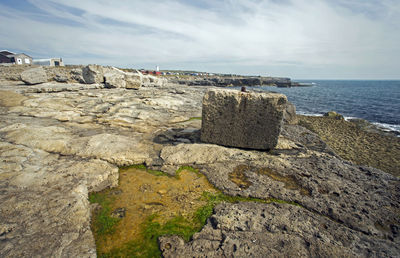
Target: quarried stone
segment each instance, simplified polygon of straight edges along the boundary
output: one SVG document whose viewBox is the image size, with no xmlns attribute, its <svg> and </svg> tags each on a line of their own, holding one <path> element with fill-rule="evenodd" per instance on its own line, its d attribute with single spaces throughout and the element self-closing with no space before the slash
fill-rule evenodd
<svg viewBox="0 0 400 258">
<path fill-rule="evenodd" d="M 287 99 L 285 95 L 274 93 L 241 92 L 237 90 L 216 89 L 212 89 L 205 93 L 203 100 L 202 117 L 201 140 L 205 142 L 228 146 L 244 148 L 268 150 L 274 148 L 277 144 L 279 135 L 281 130 L 283 114 L 287 103 Z"/>
</svg>

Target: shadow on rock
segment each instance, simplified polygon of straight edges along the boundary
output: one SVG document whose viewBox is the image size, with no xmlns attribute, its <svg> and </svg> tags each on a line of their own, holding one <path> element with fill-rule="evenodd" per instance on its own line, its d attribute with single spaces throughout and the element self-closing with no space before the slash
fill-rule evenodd
<svg viewBox="0 0 400 258">
<path fill-rule="evenodd" d="M 175 145 L 183 143 L 200 143 L 200 130 L 195 128 L 172 128 L 165 131 L 163 131 L 158 134 L 153 138 L 153 142 L 160 144 L 167 145 Z"/>
</svg>

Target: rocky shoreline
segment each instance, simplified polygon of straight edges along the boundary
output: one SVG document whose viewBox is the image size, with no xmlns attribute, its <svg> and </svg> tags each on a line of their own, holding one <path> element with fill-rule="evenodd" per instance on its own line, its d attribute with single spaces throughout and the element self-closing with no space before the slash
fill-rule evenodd
<svg viewBox="0 0 400 258">
<path fill-rule="evenodd" d="M 217 205 L 203 229 L 188 242 L 177 236 L 164 236 L 159 239 L 160 248 L 164 257 L 208 256 L 213 257 L 310 256 L 364 256 L 395 257 L 400 255 L 400 217 L 400 180 L 394 166 L 381 166 L 383 162 L 369 163 L 376 155 L 374 148 L 360 141 L 356 149 L 350 142 L 361 133 L 343 125 L 339 135 L 323 130 L 331 125 L 331 120 L 314 121 L 300 116 L 300 124 L 285 123 L 274 151 L 248 150 L 201 143 L 200 138 L 201 120 L 192 118 L 201 117 L 201 100 L 208 87 L 177 84 L 149 77 L 138 77 L 140 84 L 134 89 L 107 86 L 105 80 L 87 84 L 78 83 L 84 70 L 79 66 L 72 72 L 66 68 L 52 71 L 51 81 L 33 85 L 25 85 L 19 80 L 21 71 L 0 69 L 0 157 L 0 257 L 52 256 L 61 257 L 96 257 L 96 244 L 90 227 L 91 207 L 87 194 L 118 185 L 120 166 L 140 164 L 172 174 L 181 166 L 194 166 L 218 189 L 227 195 L 253 198 L 281 200 L 275 203 L 240 202 L 232 205 L 224 203 Z M 398 162 L 398 143 L 381 135 L 374 141 L 389 145 L 381 154 L 389 158 L 383 163 Z M 117 85 L 134 75 L 116 72 L 111 81 Z M 244 186 L 228 176 L 235 170 L 248 183 Z M 68 78 L 62 83 L 54 80 L 64 76 Z M 369 158 L 356 160 L 358 153 Z M 364 166 L 373 165 L 381 169 Z"/>
<path fill-rule="evenodd" d="M 217 76 L 192 76 L 178 77 L 180 76 L 170 78 L 171 83 L 187 85 L 192 86 L 209 86 L 228 87 L 251 86 L 278 86 L 285 87 L 298 86 L 298 84 L 292 82 L 290 78 L 273 77 L 249 76 Z"/>
</svg>

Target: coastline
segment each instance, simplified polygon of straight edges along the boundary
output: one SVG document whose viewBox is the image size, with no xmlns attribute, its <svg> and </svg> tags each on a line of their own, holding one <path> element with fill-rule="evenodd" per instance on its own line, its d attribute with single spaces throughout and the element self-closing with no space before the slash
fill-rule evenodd
<svg viewBox="0 0 400 258">
<path fill-rule="evenodd" d="M 390 228 L 399 228 L 400 179 L 382 170 L 355 164 L 360 156 L 368 160 L 383 156 L 398 163 L 398 138 L 363 132 L 352 123 L 323 117 L 300 117 L 300 125 L 291 124 L 287 119 L 274 151 L 262 151 L 227 147 L 201 142 L 200 138 L 203 97 L 208 88 L 173 84 L 157 77 L 140 77 L 140 86 L 136 89 L 125 87 L 110 87 L 112 81 L 102 81 L 95 83 L 78 83 L 82 75 L 89 75 L 76 67 L 68 74 L 57 69 L 57 79 L 67 79 L 64 83 L 54 81 L 29 85 L 18 82 L 0 82 L 0 134 L 1 142 L 0 185 L 3 190 L 0 194 L 1 210 L 0 215 L 1 227 L 0 256 L 6 256 L 96 256 L 95 231 L 89 226 L 95 218 L 91 211 L 100 210 L 108 217 L 122 219 L 136 212 L 116 203 L 112 210 L 94 200 L 89 201 L 89 194 L 110 188 L 111 197 L 120 200 L 122 192 L 114 191 L 125 173 L 122 168 L 128 166 L 143 168 L 143 177 L 147 173 L 166 176 L 177 175 L 181 168 L 196 170 L 233 203 L 211 203 L 202 228 L 187 243 L 175 233 L 167 232 L 151 239 L 165 257 L 216 255 L 248 257 L 256 254 L 295 256 L 320 256 L 325 257 L 366 255 L 385 256 L 397 256 L 400 252 L 398 245 L 399 235 Z M 181 203 L 189 198 L 175 189 L 159 189 L 133 180 L 128 183 L 144 193 L 150 193 L 157 197 L 178 192 L 183 196 L 172 196 Z M 146 201 L 137 208 L 152 211 L 165 209 L 164 201 Z M 183 187 L 201 192 L 206 188 L 196 188 L 192 180 Z M 93 70 L 120 72 L 114 69 L 95 67 L 84 67 Z M 282 249 L 282 239 L 291 244 Z M 304 126 L 311 128 L 322 137 L 308 130 Z M 392 145 L 395 150 L 384 150 Z M 135 202 L 138 196 L 131 195 Z M 245 248 L 237 243 L 245 243 Z M 225 239 L 238 239 L 232 242 Z"/>
</svg>

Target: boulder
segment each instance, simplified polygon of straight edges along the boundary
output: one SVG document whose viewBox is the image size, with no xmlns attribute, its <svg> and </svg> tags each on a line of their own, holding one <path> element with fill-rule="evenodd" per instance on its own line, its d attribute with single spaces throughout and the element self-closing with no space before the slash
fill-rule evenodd
<svg viewBox="0 0 400 258">
<path fill-rule="evenodd" d="M 70 72 L 71 79 L 76 81 L 80 83 L 85 83 L 85 81 L 83 77 L 83 74 L 82 69 L 78 68 L 74 68 L 76 69 L 72 69 Z"/>
<path fill-rule="evenodd" d="M 128 73 L 130 72 L 126 73 L 125 74 L 126 88 L 129 89 L 138 89 L 141 87 L 142 83 L 142 77 L 141 73 L 137 72 L 138 73 Z"/>
<path fill-rule="evenodd" d="M 283 114 L 287 103 L 287 99 L 285 95 L 274 93 L 241 92 L 236 90 L 212 89 L 205 93 L 203 100 L 201 138 L 203 142 L 212 143 L 227 146 L 245 148 L 266 150 L 273 149 L 277 144 L 279 135 L 281 130 Z"/>
<path fill-rule="evenodd" d="M 34 84 L 38 84 L 42 83 L 47 82 L 47 76 L 45 70 L 41 67 L 35 67 L 37 68 L 33 68 L 23 71 L 21 74 L 21 80 L 26 84 L 32 85 Z"/>
<path fill-rule="evenodd" d="M 121 71 L 117 69 L 113 71 L 110 71 L 104 74 L 104 79 L 105 87 L 110 88 L 124 88 L 126 87 L 125 74 Z"/>
<path fill-rule="evenodd" d="M 68 77 L 64 75 L 62 75 L 58 74 L 54 76 L 53 79 L 58 82 L 64 82 L 62 83 L 67 82 L 68 82 Z"/>
<path fill-rule="evenodd" d="M 99 65 L 88 65 L 82 69 L 82 75 L 84 80 L 86 84 L 101 83 L 105 82 L 104 81 L 103 74 L 103 67 Z"/>
<path fill-rule="evenodd" d="M 110 68 L 106 68 L 105 70 L 104 77 L 105 86 L 108 88 L 118 88 L 137 89 L 141 87 L 142 83 L 142 78 L 140 74 L 138 73 L 129 72 L 125 72 L 121 70 L 114 67 Z"/>
<path fill-rule="evenodd" d="M 284 112 L 284 116 L 283 119 L 285 124 L 296 124 L 298 123 L 298 119 L 296 113 L 296 108 L 294 104 L 290 102 L 288 102 L 286 108 Z"/>
<path fill-rule="evenodd" d="M 325 112 L 324 116 L 327 117 L 339 120 L 344 120 L 344 117 L 340 114 L 334 111 L 330 111 L 326 113 Z"/>
<path fill-rule="evenodd" d="M 165 80 L 167 79 L 157 77 L 152 75 L 143 75 L 142 80 L 142 86 L 149 87 L 160 87 L 165 85 L 167 81 Z"/>
</svg>

